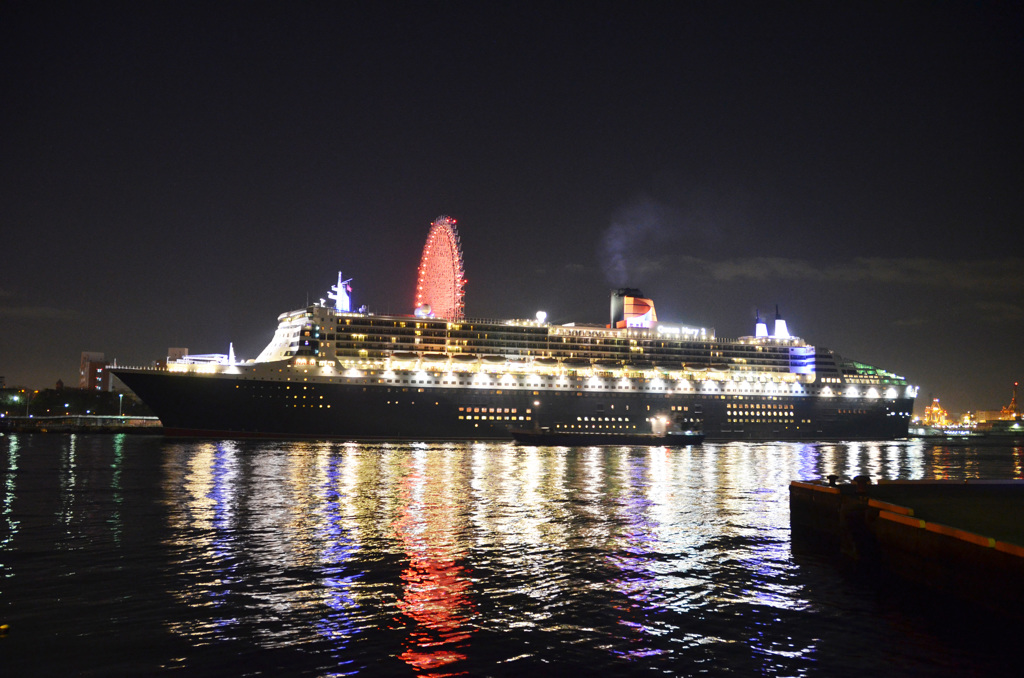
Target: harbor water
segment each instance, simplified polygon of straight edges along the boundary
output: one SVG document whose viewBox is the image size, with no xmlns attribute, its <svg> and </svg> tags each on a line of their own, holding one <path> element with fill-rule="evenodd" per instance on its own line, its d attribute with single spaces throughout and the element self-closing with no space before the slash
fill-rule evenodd
<svg viewBox="0 0 1024 678">
<path fill-rule="evenodd" d="M 939 447 L 919 442 L 713 444 L 677 449 L 651 447 L 569 448 L 460 443 L 374 443 L 181 440 L 157 436 L 9 434 L 0 438 L 0 623 L 0 675 L 362 676 L 480 676 L 562 675 L 583 671 L 596 675 L 819 676 L 1015 676 L 1018 631 L 993 618 L 943 610 L 943 605 L 866 580 L 822 556 L 792 551 L 790 540 L 788 482 L 864 474 L 888 479 L 1024 478 L 1024 447 Z"/>
</svg>

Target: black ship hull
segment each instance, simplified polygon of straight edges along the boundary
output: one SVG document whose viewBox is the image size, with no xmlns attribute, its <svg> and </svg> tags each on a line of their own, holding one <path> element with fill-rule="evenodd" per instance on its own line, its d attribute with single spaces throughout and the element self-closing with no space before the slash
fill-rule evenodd
<svg viewBox="0 0 1024 678">
<path fill-rule="evenodd" d="M 588 433 L 639 433 L 651 430 L 647 418 L 657 415 L 670 416 L 686 429 L 690 423 L 701 428 L 707 441 L 736 441 L 884 440 L 907 437 L 912 398 L 881 399 L 785 395 L 730 396 L 693 393 L 591 389 L 581 384 L 563 388 L 481 388 L 474 386 L 441 386 L 411 378 L 386 385 L 375 379 L 350 379 L 340 376 L 329 379 L 306 380 L 301 370 L 286 370 L 273 370 L 274 377 L 250 373 L 198 375 L 139 369 L 112 370 L 131 389 L 159 416 L 167 435 L 179 436 L 429 440 L 512 440 L 511 430 L 539 427 Z"/>
</svg>

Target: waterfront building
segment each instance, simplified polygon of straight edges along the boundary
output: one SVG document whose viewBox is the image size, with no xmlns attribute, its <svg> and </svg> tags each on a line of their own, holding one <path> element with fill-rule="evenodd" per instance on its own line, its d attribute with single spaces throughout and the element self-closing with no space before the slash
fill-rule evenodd
<svg viewBox="0 0 1024 678">
<path fill-rule="evenodd" d="M 109 391 L 109 380 L 107 376 L 107 369 L 110 365 L 106 361 L 103 352 L 82 352 L 80 361 L 79 388 L 92 391 Z"/>
</svg>

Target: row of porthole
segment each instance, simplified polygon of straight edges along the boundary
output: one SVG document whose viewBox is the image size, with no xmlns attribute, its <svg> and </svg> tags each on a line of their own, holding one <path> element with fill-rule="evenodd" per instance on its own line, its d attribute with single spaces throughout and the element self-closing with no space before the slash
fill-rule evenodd
<svg viewBox="0 0 1024 678">
<path fill-rule="evenodd" d="M 767 418 L 763 419 L 759 418 L 758 419 L 748 418 L 728 418 L 727 421 L 731 423 L 795 423 L 791 421 L 780 419 L 771 419 Z M 799 423 L 811 423 L 811 419 L 801 419 Z"/>
</svg>

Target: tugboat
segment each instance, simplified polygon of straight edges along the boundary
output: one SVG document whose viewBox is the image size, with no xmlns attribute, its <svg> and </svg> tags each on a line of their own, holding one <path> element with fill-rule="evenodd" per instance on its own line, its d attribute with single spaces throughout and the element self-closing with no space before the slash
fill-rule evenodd
<svg viewBox="0 0 1024 678">
<path fill-rule="evenodd" d="M 540 427 L 532 429 L 511 429 L 510 432 L 517 443 L 536 446 L 602 446 L 606 445 L 623 446 L 656 446 L 679 447 L 702 444 L 705 436 L 700 430 L 680 430 L 678 420 L 674 422 L 663 414 L 650 419 L 652 429 L 651 433 L 619 432 L 611 430 L 596 430 L 592 431 L 560 429 L 553 430 L 549 427 Z"/>
</svg>

